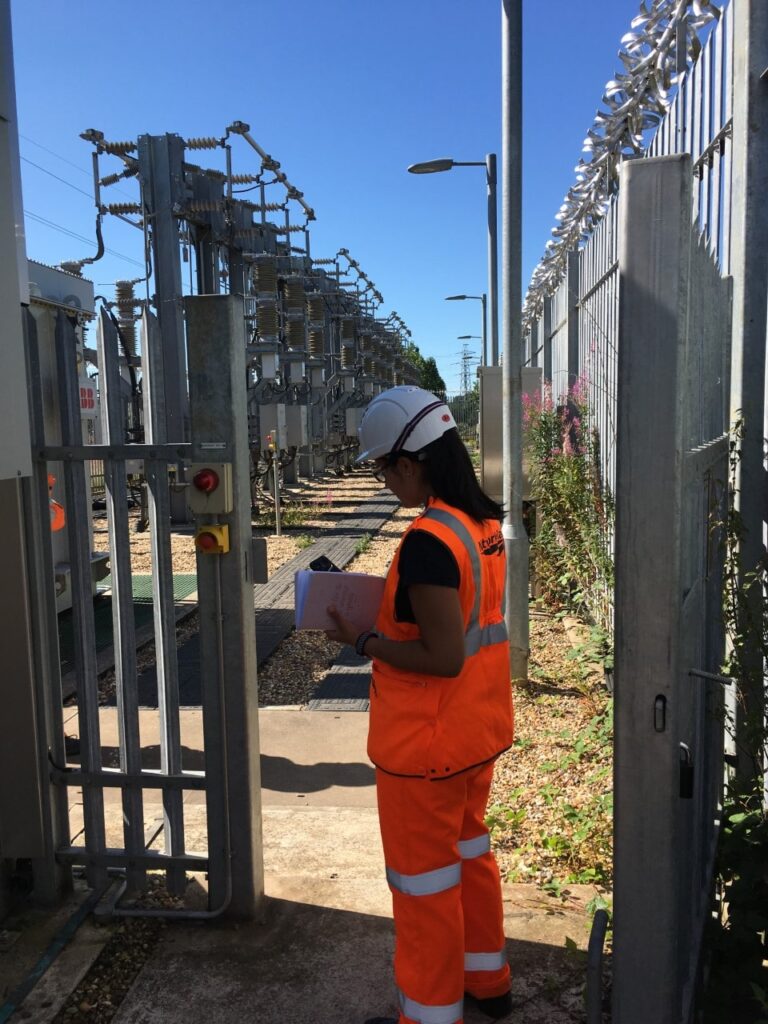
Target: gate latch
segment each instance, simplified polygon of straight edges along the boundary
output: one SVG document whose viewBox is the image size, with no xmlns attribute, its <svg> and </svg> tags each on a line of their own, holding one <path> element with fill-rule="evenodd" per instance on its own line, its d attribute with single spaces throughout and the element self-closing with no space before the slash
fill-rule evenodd
<svg viewBox="0 0 768 1024">
<path fill-rule="evenodd" d="M 666 725 L 666 697 L 660 694 L 655 698 L 654 705 L 654 728 L 656 732 L 661 732 L 665 731 Z"/>
<path fill-rule="evenodd" d="M 693 795 L 694 771 L 693 761 L 690 749 L 684 742 L 679 743 L 679 796 L 683 799 L 692 799 Z"/>
<path fill-rule="evenodd" d="M 734 681 L 733 677 L 726 676 L 721 674 L 713 673 L 701 670 L 694 669 L 690 669 L 688 673 L 689 677 L 700 678 L 706 680 L 722 683 L 724 685 L 731 685 Z"/>
</svg>

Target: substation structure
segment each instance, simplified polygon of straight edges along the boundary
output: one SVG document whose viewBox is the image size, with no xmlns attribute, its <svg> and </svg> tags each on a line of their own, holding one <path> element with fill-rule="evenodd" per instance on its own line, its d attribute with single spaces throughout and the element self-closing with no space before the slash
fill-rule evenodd
<svg viewBox="0 0 768 1024">
<path fill-rule="evenodd" d="M 93 146 L 94 190 L 99 248 L 96 258 L 64 263 L 61 269 L 78 275 L 103 252 L 102 224 L 111 215 L 133 224 L 141 234 L 147 272 L 141 278 L 117 282 L 114 301 L 106 303 L 117 327 L 123 351 L 126 398 L 126 441 L 142 440 L 137 322 L 146 308 L 156 317 L 161 350 L 167 440 L 183 442 L 190 438 L 183 296 L 232 293 L 244 296 L 244 344 L 247 358 L 248 424 L 253 479 L 265 482 L 276 468 L 283 483 L 332 467 L 340 472 L 351 467 L 357 445 L 357 431 L 365 404 L 383 389 L 398 384 L 418 382 L 418 372 L 408 357 L 411 333 L 398 314 L 378 315 L 384 298 L 356 260 L 342 247 L 330 258 L 313 258 L 309 230 L 316 214 L 274 159 L 252 138 L 248 124 L 235 122 L 219 137 L 183 139 L 177 135 L 141 136 L 134 142 L 110 142 L 96 129 L 82 133 Z M 254 173 L 234 173 L 233 143 L 257 156 L 260 169 Z M 136 202 L 108 202 L 110 188 L 134 180 L 139 188 Z M 206 169 L 190 159 L 201 151 L 214 151 L 222 167 Z M 171 501 L 174 520 L 187 516 L 182 492 Z M 105 173 L 112 161 L 119 161 L 118 169 Z"/>
<path fill-rule="evenodd" d="M 367 402 L 386 387 L 417 382 L 409 330 L 398 314 L 381 315 L 382 295 L 346 249 L 316 260 L 310 251 L 311 206 L 240 121 L 218 138 L 183 139 L 173 133 L 112 143 L 95 129 L 82 134 L 93 150 L 97 253 L 53 268 L 22 257 L 10 223 L 2 222 L 0 279 L 20 317 L 9 338 L 11 393 L 30 396 L 28 412 L 8 453 L 0 525 L 17 537 L 18 562 L 1 594 L 15 621 L 0 698 L 9 711 L 0 727 L 0 749 L 20 784 L 0 795 L 0 912 L 13 865 L 29 864 L 31 889 L 38 901 L 54 902 L 69 885 L 73 867 L 83 871 L 96 897 L 105 894 L 115 876 L 132 892 L 145 886 L 147 870 L 164 870 L 170 892 L 184 893 L 187 872 L 206 871 L 209 907 L 188 917 L 258 917 L 263 901 L 254 584 L 263 580 L 252 532 L 252 507 L 301 477 L 351 470 L 358 447 L 357 429 Z M 196 552 L 205 772 L 191 769 L 185 760 L 176 629 L 179 597 L 171 550 L 171 524 L 187 524 Z M 136 581 L 131 568 L 129 506 L 139 499 L 151 544 L 151 623 L 155 647 L 159 770 L 143 767 L 137 659 Z M 115 296 L 97 296 L 85 270 L 105 254 L 105 222 L 112 216 L 134 225 L 146 273 L 115 284 Z M 95 593 L 108 572 L 115 675 L 116 767 L 104 760 Z M 62 703 L 61 612 L 71 619 L 68 676 L 73 682 L 80 747 L 76 764 L 67 756 Z M 190 791 L 206 806 L 205 841 L 188 850 L 182 798 Z M 108 551 L 94 551 L 92 483 L 103 487 L 109 534 Z M 11 209 L 18 199 L 12 146 L 0 162 L 0 188 Z M 254 173 L 234 173 L 233 145 L 258 157 Z M 136 202 L 107 202 L 110 187 L 136 186 Z M 82 793 L 82 822 L 74 829 L 67 805 L 73 789 Z M 204 169 L 189 158 L 206 149 L 221 166 Z M 117 792 L 119 827 L 104 812 Z M 144 913 L 112 900 L 110 913 Z M 5 132 L 14 144 L 15 118 L 10 107 Z"/>
</svg>

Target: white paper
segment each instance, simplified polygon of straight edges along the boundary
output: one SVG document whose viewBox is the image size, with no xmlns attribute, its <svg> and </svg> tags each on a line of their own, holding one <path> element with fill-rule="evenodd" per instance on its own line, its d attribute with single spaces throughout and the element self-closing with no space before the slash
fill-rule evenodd
<svg viewBox="0 0 768 1024">
<path fill-rule="evenodd" d="M 325 609 L 333 604 L 341 615 L 352 622 L 362 631 L 373 627 L 378 614 L 384 589 L 385 577 L 360 573 L 301 570 L 295 573 L 295 607 L 296 629 L 333 629 L 336 625 Z"/>
</svg>

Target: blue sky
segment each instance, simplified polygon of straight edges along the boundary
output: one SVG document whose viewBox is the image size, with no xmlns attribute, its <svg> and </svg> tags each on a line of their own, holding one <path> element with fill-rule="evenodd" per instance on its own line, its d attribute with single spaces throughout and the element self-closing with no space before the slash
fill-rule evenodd
<svg viewBox="0 0 768 1024">
<path fill-rule="evenodd" d="M 480 335 L 480 302 L 444 302 L 445 295 L 487 291 L 484 171 L 480 168 L 457 168 L 441 175 L 407 175 L 408 164 L 443 156 L 476 161 L 501 148 L 500 0 L 220 0 L 216 5 L 202 0 L 133 0 L 129 6 L 86 0 L 11 0 L 24 198 L 28 256 L 49 264 L 93 254 L 94 248 L 41 222 L 38 217 L 92 240 L 95 214 L 89 195 L 91 147 L 78 137 L 85 128 L 99 128 L 108 139 L 133 140 L 140 134 L 220 135 L 233 119 L 249 122 L 252 136 L 276 159 L 318 214 L 311 235 L 313 256 L 329 256 L 346 247 L 385 297 L 381 312 L 398 310 L 425 356 L 434 355 L 450 390 L 458 389 L 460 334 Z M 617 67 L 618 44 L 640 4 L 637 0 L 524 0 L 524 101 L 523 292 L 543 250 L 607 81 Z M 130 260 L 109 254 L 85 272 L 109 298 L 114 280 L 139 274 L 140 234 L 113 218 L 106 219 L 105 246 Z M 236 171 L 256 171 L 256 155 L 244 144 L 234 150 Z M 136 187 L 127 184 L 108 201 L 134 199 Z"/>
</svg>

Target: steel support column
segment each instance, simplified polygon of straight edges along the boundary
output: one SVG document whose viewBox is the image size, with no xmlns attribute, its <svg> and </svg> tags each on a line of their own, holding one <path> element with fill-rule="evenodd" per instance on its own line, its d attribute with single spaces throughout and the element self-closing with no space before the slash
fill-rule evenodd
<svg viewBox="0 0 768 1024">
<path fill-rule="evenodd" d="M 212 909 L 228 902 L 228 915 L 245 919 L 261 916 L 263 901 L 263 869 L 254 596 L 251 551 L 251 526 L 244 304 L 240 295 L 194 296 L 186 300 L 193 455 L 194 463 L 209 460 L 232 463 L 233 510 L 211 518 L 228 527 L 230 550 L 224 554 L 198 554 L 198 579 L 206 770 L 208 781 L 209 882 Z M 217 864 L 229 865 L 229 882 Z"/>
<path fill-rule="evenodd" d="M 166 440 L 173 442 L 184 442 L 189 438 L 189 418 L 186 373 L 186 357 L 182 303 L 182 285 L 177 211 L 185 201 L 183 177 L 184 142 L 178 135 L 168 134 L 162 136 L 140 136 L 138 140 L 140 174 L 143 201 L 151 232 L 156 309 L 162 340 Z M 188 520 L 184 492 L 171 492 L 171 517 L 176 523 Z"/>
</svg>

